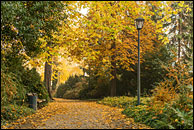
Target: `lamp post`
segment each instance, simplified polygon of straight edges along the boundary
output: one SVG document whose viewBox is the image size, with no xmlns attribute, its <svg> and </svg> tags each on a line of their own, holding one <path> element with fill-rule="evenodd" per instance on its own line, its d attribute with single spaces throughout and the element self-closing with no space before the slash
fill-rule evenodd
<svg viewBox="0 0 194 130">
<path fill-rule="evenodd" d="M 143 27 L 144 19 L 142 18 L 139 18 L 135 19 L 135 25 L 138 31 L 138 59 L 137 74 L 137 94 L 138 100 L 137 105 L 140 105 L 140 31 Z"/>
</svg>

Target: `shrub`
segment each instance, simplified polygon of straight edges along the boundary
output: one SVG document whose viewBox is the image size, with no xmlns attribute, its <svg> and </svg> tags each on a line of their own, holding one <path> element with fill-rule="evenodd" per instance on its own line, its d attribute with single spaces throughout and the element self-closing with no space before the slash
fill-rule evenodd
<svg viewBox="0 0 194 130">
<path fill-rule="evenodd" d="M 48 102 L 48 95 L 47 90 L 43 83 L 42 81 L 41 83 L 41 78 L 39 73 L 37 72 L 35 68 L 30 69 L 32 70 L 27 69 L 26 72 L 25 70 L 22 76 L 22 82 L 24 85 L 26 89 L 27 93 L 36 93 L 38 94 L 38 98 L 41 99 L 46 99 Z"/>
<path fill-rule="evenodd" d="M 163 66 L 169 73 L 165 75 L 167 76 L 163 82 L 158 83 L 158 85 L 152 90 L 153 92 L 153 98 L 151 106 L 155 107 L 156 108 L 158 106 L 164 106 L 165 103 L 172 104 L 174 103 L 177 98 L 179 98 L 179 96 L 184 95 L 188 97 L 190 95 L 192 95 L 192 91 L 189 88 L 190 85 L 192 89 L 193 87 L 193 72 L 191 71 L 190 64 L 186 64 L 182 63 L 183 64 L 178 63 L 173 66 L 172 65 L 164 66 Z"/>
<path fill-rule="evenodd" d="M 80 98 L 102 98 L 109 95 L 109 91 L 110 89 L 109 84 L 109 80 L 104 76 L 95 76 L 91 75 L 90 80 L 89 77 L 85 77 L 86 79 L 86 83 L 84 85 L 84 89 L 81 90 L 80 94 Z"/>
<path fill-rule="evenodd" d="M 76 87 L 76 83 L 80 82 L 82 77 L 83 76 L 79 76 L 75 75 L 76 76 L 70 76 L 67 81 L 63 84 L 60 84 L 57 90 L 56 95 L 57 98 L 62 98 L 64 95 L 66 91 L 74 89 Z"/>
<path fill-rule="evenodd" d="M 98 103 L 111 106 L 116 107 L 127 108 L 131 106 L 136 106 L 137 102 L 137 97 L 120 96 L 119 96 L 117 97 L 106 97 L 101 100 L 98 101 L 97 103 Z M 150 101 L 151 98 L 149 97 L 145 97 L 141 99 L 141 104 L 145 104 L 149 101 Z"/>
<path fill-rule="evenodd" d="M 16 84 L 17 86 L 16 82 L 14 82 L 13 78 L 14 78 L 12 73 L 8 74 L 5 74 L 3 70 L 2 69 L 1 67 L 1 105 L 5 105 L 7 102 L 11 102 L 15 96 L 16 92 L 17 94 L 17 89 Z"/>
<path fill-rule="evenodd" d="M 35 113 L 35 111 L 34 110 L 23 105 L 24 106 L 19 106 L 15 104 L 14 105 L 10 104 L 6 105 L 1 107 L 1 125 L 3 125 L 6 121 L 11 122 L 11 121 L 19 119 L 20 117 L 29 115 L 33 113 Z"/>
<path fill-rule="evenodd" d="M 187 104 L 187 108 L 188 106 L 190 107 L 185 110 L 179 107 L 180 104 L 176 103 L 175 103 L 171 106 L 167 105 L 166 108 L 166 112 L 164 113 L 164 117 L 166 117 L 162 120 L 158 121 L 158 124 L 162 124 L 163 128 L 167 128 L 180 129 L 193 129 L 193 105 L 189 104 Z"/>
<path fill-rule="evenodd" d="M 17 101 L 24 101 L 25 97 L 25 90 L 23 86 L 19 81 L 19 79 L 17 79 L 17 77 L 14 73 L 10 72 L 5 72 L 6 68 L 7 69 L 6 67 L 2 67 L 1 70 L 1 104 L 2 106 L 7 104 L 9 103 L 13 103 Z"/>
<path fill-rule="evenodd" d="M 146 105 L 132 106 L 128 107 L 122 112 L 125 114 L 129 117 L 134 118 L 135 121 L 138 122 L 145 123 L 145 124 L 157 129 L 192 129 L 193 127 L 193 105 L 191 97 L 190 99 L 186 97 L 185 98 L 184 100 L 188 102 L 185 102 L 187 107 L 180 105 L 180 103 L 182 99 L 182 97 L 179 97 L 172 105 L 166 104 L 165 103 L 164 107 L 160 108 L 160 111 L 159 111 L 154 108 L 149 106 L 149 103 L 145 104 Z"/>
<path fill-rule="evenodd" d="M 149 102 L 144 106 L 132 106 L 127 108 L 122 112 L 128 116 L 132 117 L 138 122 L 144 123 L 154 128 L 161 129 L 193 129 L 193 76 L 193 72 L 191 66 L 190 68 L 190 63 L 185 64 L 183 63 L 178 63 L 174 65 L 176 66 L 167 65 L 169 66 L 164 66 L 169 72 L 166 77 L 164 81 L 159 83 L 153 91 L 153 96 Z"/>
<path fill-rule="evenodd" d="M 32 113 L 33 111 L 32 109 L 28 108 L 28 103 L 27 92 L 33 92 L 37 93 L 39 98 L 42 98 L 47 99 L 48 95 L 46 89 L 42 83 L 41 83 L 39 74 L 37 73 L 35 69 L 30 69 L 32 70 L 27 69 L 27 70 L 22 67 L 20 67 L 21 71 L 19 72 L 16 70 L 15 69 L 16 73 L 11 72 L 7 66 L 6 68 L 3 64 L 3 66 L 1 69 L 1 114 L 1 122 L 10 121 L 17 119 L 22 116 L 25 116 Z M 45 105 L 46 104 L 42 104 L 41 106 Z M 13 104 L 15 105 L 10 105 Z"/>
<path fill-rule="evenodd" d="M 107 79 L 106 79 L 103 77 L 98 77 L 98 78 L 91 76 L 90 79 L 90 86 L 89 83 L 89 78 L 88 77 L 78 76 L 75 75 L 75 76 L 68 77 L 70 78 L 63 84 L 59 85 L 56 95 L 56 97 L 63 98 L 81 99 L 96 98 L 100 98 L 109 95 L 108 89 L 109 91 L 108 83 Z"/>
<path fill-rule="evenodd" d="M 83 82 L 78 82 L 75 84 L 76 85 L 72 87 L 75 89 L 71 89 L 66 91 L 65 92 L 63 96 L 63 98 L 72 99 L 78 99 L 80 96 L 80 92 L 83 88 Z"/>
</svg>

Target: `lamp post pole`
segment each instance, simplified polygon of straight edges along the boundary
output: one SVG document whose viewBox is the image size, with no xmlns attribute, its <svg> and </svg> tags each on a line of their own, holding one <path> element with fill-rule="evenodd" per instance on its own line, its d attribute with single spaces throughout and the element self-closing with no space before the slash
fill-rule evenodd
<svg viewBox="0 0 194 130">
<path fill-rule="evenodd" d="M 138 100 L 137 105 L 140 105 L 140 31 L 143 27 L 144 21 L 144 19 L 139 17 L 140 18 L 135 19 L 135 25 L 138 31 L 138 58 L 137 73 L 137 96 Z"/>
<path fill-rule="evenodd" d="M 140 31 L 138 28 L 138 60 L 137 73 L 137 92 L 138 100 L 138 104 L 136 105 L 140 105 Z"/>
</svg>

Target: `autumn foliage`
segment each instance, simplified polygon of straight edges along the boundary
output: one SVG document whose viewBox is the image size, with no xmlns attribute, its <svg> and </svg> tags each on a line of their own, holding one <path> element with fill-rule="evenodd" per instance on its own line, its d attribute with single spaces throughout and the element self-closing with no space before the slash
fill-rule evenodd
<svg viewBox="0 0 194 130">
<path fill-rule="evenodd" d="M 124 113 L 138 121 L 156 128 L 193 128 L 192 120 L 193 88 L 193 2 L 187 1 L 49 1 L 45 2 L 39 1 L 3 1 L 1 4 L 1 44 L 1 89 L 2 121 L 16 119 L 27 114 L 34 113 L 27 108 L 28 104 L 27 93 L 37 93 L 39 99 L 46 99 L 47 103 L 54 96 L 66 98 L 102 98 L 106 96 L 113 96 L 104 99 L 100 103 L 125 108 Z M 143 28 L 140 31 L 140 46 L 141 80 L 142 92 L 150 92 L 147 95 L 143 94 L 140 96 L 150 96 L 147 100 L 143 100 L 143 106 L 135 106 L 136 99 L 124 97 L 123 95 L 132 96 L 136 95 L 138 46 L 138 32 L 134 24 L 135 18 L 141 17 L 145 20 Z M 55 104 L 57 106 L 55 110 L 60 110 L 61 105 Z M 15 112 L 18 116 L 13 116 Z M 84 9 L 87 13 L 83 14 Z M 121 97 L 113 97 L 120 95 Z M 23 108 L 19 109 L 20 105 Z"/>
</svg>

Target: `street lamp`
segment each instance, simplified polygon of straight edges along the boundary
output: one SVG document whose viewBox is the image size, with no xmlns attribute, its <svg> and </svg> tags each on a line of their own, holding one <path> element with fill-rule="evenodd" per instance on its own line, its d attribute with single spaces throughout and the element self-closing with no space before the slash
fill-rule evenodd
<svg viewBox="0 0 194 130">
<path fill-rule="evenodd" d="M 139 18 L 135 19 L 135 25 L 138 31 L 138 60 L 137 75 L 137 94 L 138 100 L 137 105 L 140 105 L 140 30 L 143 28 L 144 20 L 143 18 Z"/>
</svg>

